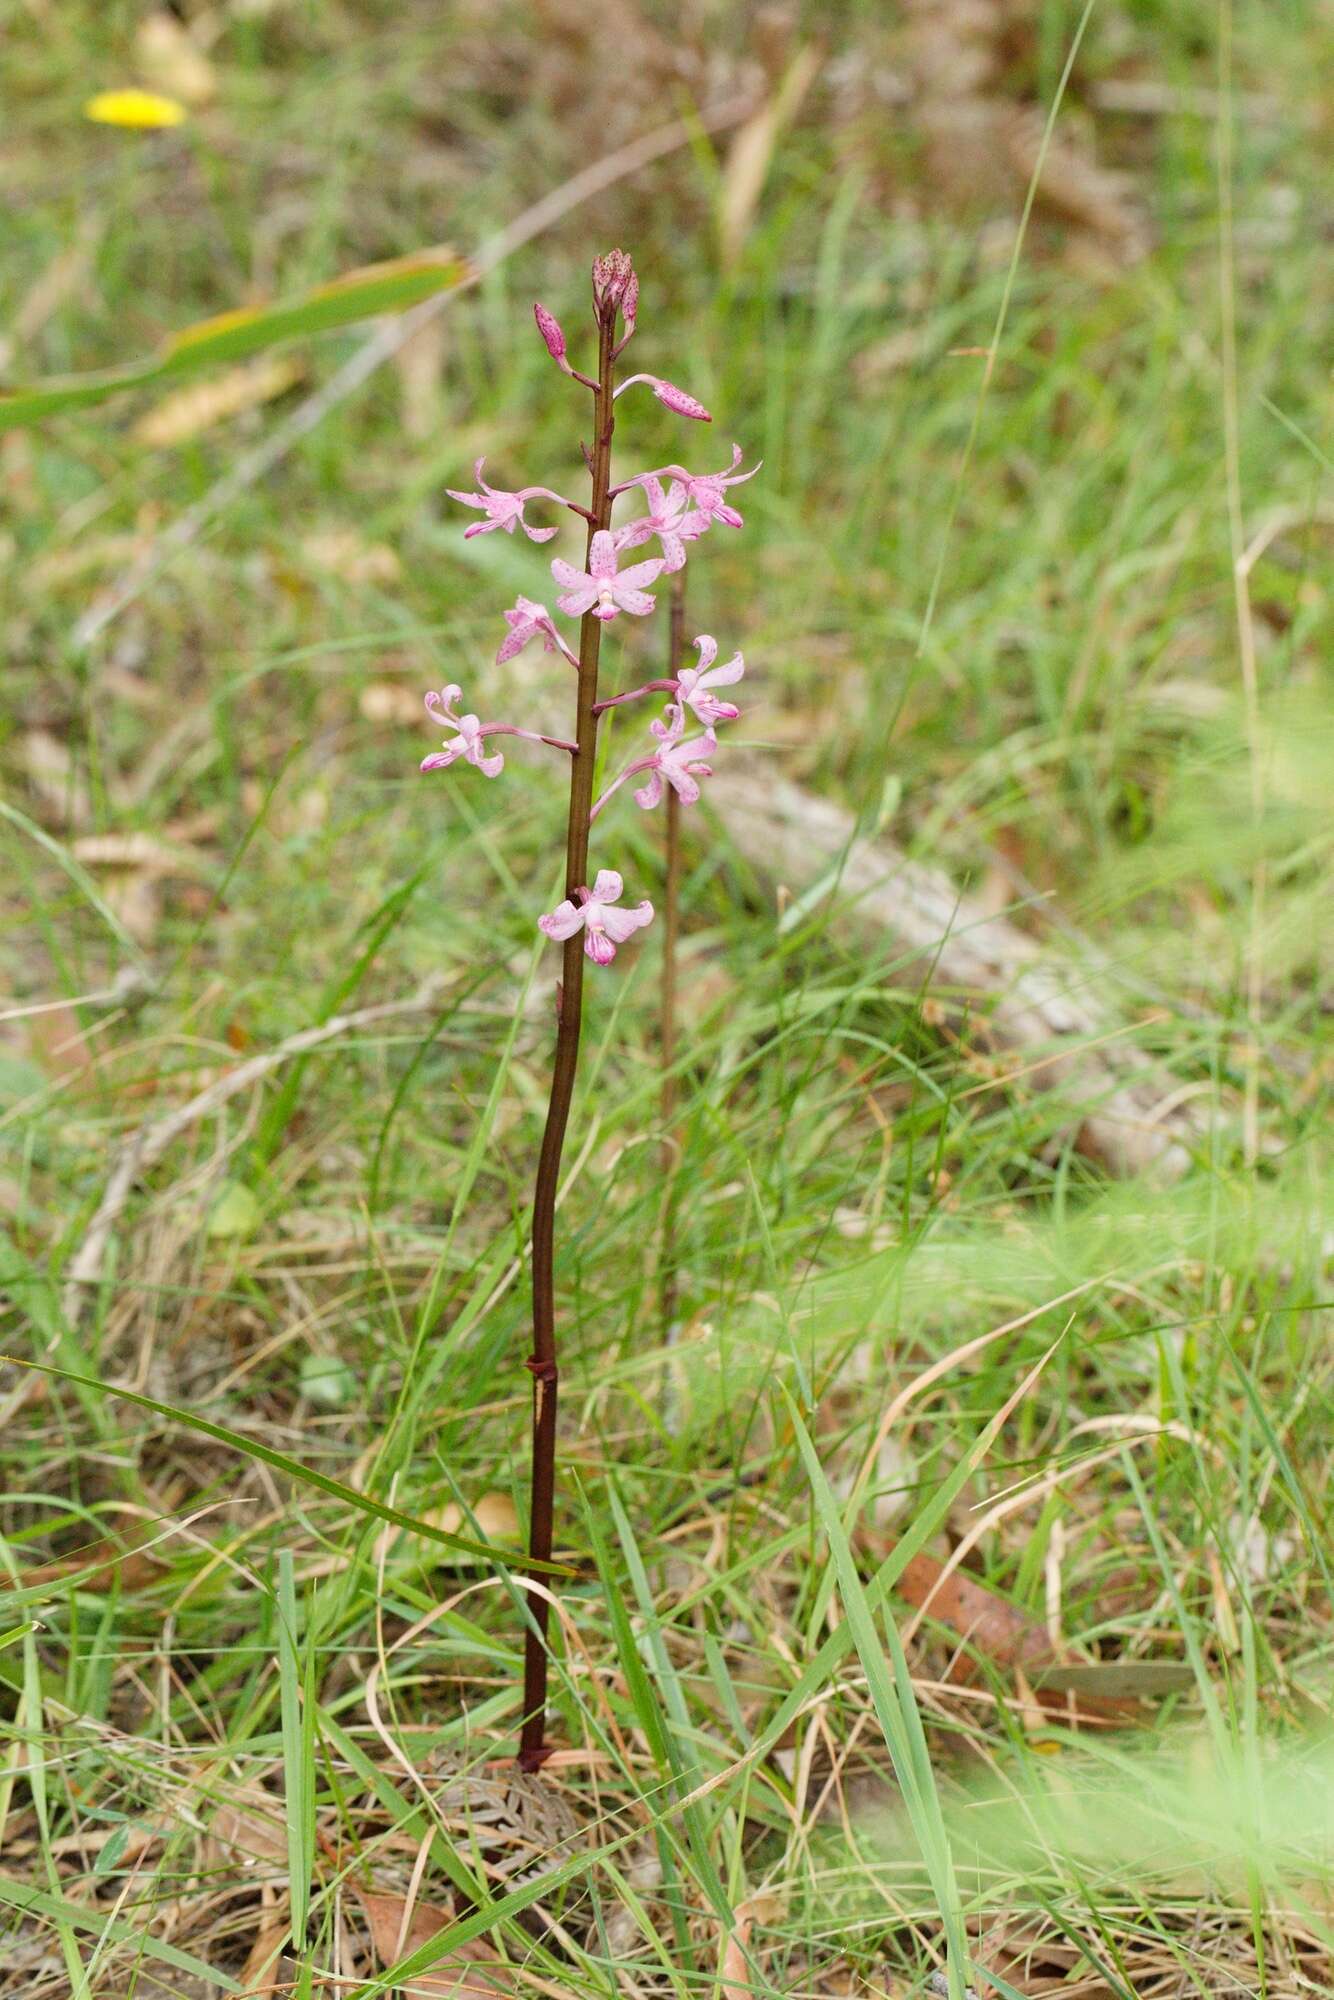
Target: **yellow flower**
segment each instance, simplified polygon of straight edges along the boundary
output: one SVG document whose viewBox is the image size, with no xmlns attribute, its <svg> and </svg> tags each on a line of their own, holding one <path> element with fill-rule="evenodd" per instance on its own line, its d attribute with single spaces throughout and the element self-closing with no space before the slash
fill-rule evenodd
<svg viewBox="0 0 1334 2000">
<path fill-rule="evenodd" d="M 84 115 L 94 122 L 136 129 L 154 129 L 174 126 L 183 122 L 187 115 L 185 108 L 173 98 L 137 88 L 128 88 L 99 93 L 84 103 Z"/>
</svg>

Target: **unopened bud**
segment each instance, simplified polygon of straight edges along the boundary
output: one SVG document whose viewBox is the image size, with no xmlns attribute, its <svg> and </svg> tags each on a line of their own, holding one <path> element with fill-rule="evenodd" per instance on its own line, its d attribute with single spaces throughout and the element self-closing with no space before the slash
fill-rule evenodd
<svg viewBox="0 0 1334 2000">
<path fill-rule="evenodd" d="M 564 361 L 566 353 L 565 337 L 558 321 L 541 303 L 534 303 L 534 315 L 538 329 L 552 359 L 560 363 Z"/>
<path fill-rule="evenodd" d="M 639 281 L 636 273 L 632 269 L 622 300 L 621 305 L 624 327 L 623 339 L 628 340 L 635 330 L 639 293 Z"/>
<path fill-rule="evenodd" d="M 599 312 L 613 310 L 621 304 L 635 276 L 632 261 L 629 254 L 618 248 L 595 259 L 592 269 L 592 285 L 594 302 Z"/>
<path fill-rule="evenodd" d="M 653 392 L 659 401 L 677 414 L 700 421 L 711 421 L 710 413 L 697 399 L 678 387 L 662 379 L 654 379 Z"/>
</svg>

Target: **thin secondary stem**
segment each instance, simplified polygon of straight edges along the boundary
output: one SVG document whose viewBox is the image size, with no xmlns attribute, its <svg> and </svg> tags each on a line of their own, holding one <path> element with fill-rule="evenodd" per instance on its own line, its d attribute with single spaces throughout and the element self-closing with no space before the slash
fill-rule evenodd
<svg viewBox="0 0 1334 2000">
<path fill-rule="evenodd" d="M 676 1184 L 680 1137 L 674 1128 L 677 1108 L 676 1046 L 677 964 L 679 929 L 680 834 L 681 801 L 674 786 L 666 786 L 664 932 L 664 954 L 661 987 L 660 1038 L 662 1073 L 661 1098 L 662 1145 L 661 1160 L 666 1189 L 662 1229 L 660 1303 L 663 1328 L 669 1333 L 675 1315 L 677 1291 Z M 681 568 L 672 578 L 669 618 L 668 671 L 673 678 L 679 672 L 685 644 L 685 568 Z"/>
<path fill-rule="evenodd" d="M 583 936 L 578 931 L 564 942 L 551 1092 L 535 1184 L 532 1235 L 533 1350 L 527 1365 L 534 1378 L 529 1556 L 536 1562 L 549 1563 L 553 1542 L 558 1373 L 555 1333 L 554 1218 L 560 1163 L 575 1082 L 581 1027 L 584 963 Z M 578 668 L 576 746 L 571 761 L 565 895 L 571 899 L 586 882 L 597 734 L 596 699 L 602 622 L 590 612 L 582 619 Z M 594 434 L 589 460 L 592 485 L 586 565 L 590 560 L 593 534 L 611 526 L 610 467 L 613 427 L 613 355 L 616 308 L 608 305 L 600 311 L 598 376 L 594 406 Z M 526 1772 L 538 1769 L 549 1753 L 545 1740 L 548 1663 L 549 1602 L 543 1594 L 529 1593 L 519 1764 Z"/>
</svg>

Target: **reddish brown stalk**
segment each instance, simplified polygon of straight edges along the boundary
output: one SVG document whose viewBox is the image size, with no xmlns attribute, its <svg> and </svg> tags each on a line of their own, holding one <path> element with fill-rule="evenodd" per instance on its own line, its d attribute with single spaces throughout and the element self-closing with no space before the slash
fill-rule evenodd
<svg viewBox="0 0 1334 2000">
<path fill-rule="evenodd" d="M 660 1015 L 662 1170 L 666 1187 L 664 1203 L 660 1259 L 660 1306 L 664 1332 L 669 1333 L 675 1314 L 677 1290 L 676 1212 L 676 1171 L 679 1155 L 679 1135 L 674 1128 L 677 1102 L 677 1083 L 674 1071 L 676 1048 L 677 961 L 679 928 L 680 830 L 680 799 L 673 785 L 666 786 L 664 936 Z M 685 567 L 673 575 L 669 609 L 668 681 L 679 672 L 685 645 Z"/>
<path fill-rule="evenodd" d="M 533 1352 L 527 1364 L 534 1378 L 529 1554 L 535 1564 L 550 1562 L 553 1540 L 558 1374 L 555 1332 L 554 1221 L 560 1164 L 575 1081 L 580 1037 L 585 956 L 582 931 L 564 941 L 551 1093 L 535 1183 L 532 1237 Z M 590 612 L 582 619 L 578 674 L 576 746 L 571 762 L 565 896 L 573 901 L 586 882 L 597 731 L 596 701 L 602 622 Z M 612 397 L 616 303 L 608 302 L 599 307 L 599 367 L 595 393 L 593 444 L 587 455 L 592 483 L 586 567 L 595 533 L 611 526 L 610 463 L 614 422 Z M 538 1769 L 550 1753 L 545 1738 L 548 1668 L 549 1601 L 535 1590 L 529 1594 L 530 1623 L 526 1632 L 523 1713 L 518 1763 L 526 1772 Z M 543 1591 L 551 1586 L 544 1576 L 531 1572 Z"/>
</svg>

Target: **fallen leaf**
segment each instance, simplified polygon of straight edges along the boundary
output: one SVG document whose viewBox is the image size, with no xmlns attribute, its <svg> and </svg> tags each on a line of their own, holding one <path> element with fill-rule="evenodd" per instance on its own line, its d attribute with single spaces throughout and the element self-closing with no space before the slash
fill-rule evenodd
<svg viewBox="0 0 1334 2000">
<path fill-rule="evenodd" d="M 137 443 L 156 449 L 165 449 L 186 443 L 228 419 L 277 398 L 301 380 L 306 372 L 303 362 L 290 355 L 270 355 L 226 371 L 218 377 L 193 383 L 167 395 L 140 418 L 130 433 Z"/>
<path fill-rule="evenodd" d="M 87 824 L 91 816 L 91 801 L 86 784 L 67 745 L 47 731 L 33 728 L 21 740 L 21 760 L 32 788 L 40 800 L 47 816 L 57 823 L 76 829 Z"/>
<path fill-rule="evenodd" d="M 87 866 L 135 870 L 158 875 L 199 875 L 206 868 L 201 859 L 187 848 L 171 844 L 145 831 L 134 831 L 80 836 L 73 844 L 73 854 Z"/>
<path fill-rule="evenodd" d="M 910 1558 L 895 1586 L 901 1596 L 931 1619 L 953 1631 L 1002 1668 L 1024 1668 L 1037 1686 L 1043 1669 L 1057 1667 L 1046 1626 L 960 1569 L 944 1574 L 944 1565 L 923 1551 Z M 1080 1704 L 1081 1714 L 1090 1719 L 1108 1720 L 1136 1712 L 1135 1701 L 1104 1684 L 1100 1690 L 1089 1688 Z M 948 1678 L 965 1685 L 976 1677 L 972 1661 L 955 1661 Z M 1051 1681 L 1037 1690 L 1052 1699 L 1068 1691 Z"/>
<path fill-rule="evenodd" d="M 286 1895 L 279 1895 L 271 1887 L 260 1891 L 263 1898 L 258 1926 L 241 1975 L 241 2000 L 277 2000 L 277 1996 L 290 1990 L 284 1969 L 282 1947 L 289 1928 L 289 1905 Z"/>
<path fill-rule="evenodd" d="M 148 14 L 140 24 L 135 36 L 136 66 L 145 82 L 188 107 L 197 108 L 211 101 L 216 93 L 216 75 L 212 64 L 198 46 L 184 23 L 165 10 Z"/>
<path fill-rule="evenodd" d="M 110 1539 L 103 1539 L 87 1547 L 76 1555 L 29 1568 L 20 1574 L 23 1588 L 34 1588 L 76 1577 L 81 1589 L 92 1592 L 107 1591 L 117 1585 L 123 1590 L 135 1591 L 145 1587 L 161 1574 L 161 1565 L 146 1553 L 135 1549 L 126 1550 Z"/>
<path fill-rule="evenodd" d="M 228 1852 L 233 1862 L 238 1858 L 245 1863 L 287 1863 L 287 1831 L 283 1803 L 255 1784 L 233 1790 L 218 1808 L 211 1822 L 210 1833 L 213 1842 Z"/>
<path fill-rule="evenodd" d="M 727 1936 L 720 1967 L 720 2000 L 750 2000 L 755 1988 L 751 1978 L 747 1952 L 753 1921 L 751 1914 L 742 1906 L 735 1914 L 733 1928 Z"/>
<path fill-rule="evenodd" d="M 484 1494 L 471 1504 L 472 1524 L 458 1503 L 451 1501 L 439 1509 L 427 1510 L 421 1518 L 446 1533 L 476 1534 L 487 1542 L 516 1542 L 520 1536 L 519 1522 L 513 1501 L 507 1493 L 492 1491 Z M 403 1538 L 401 1531 L 387 1527 L 376 1540 L 376 1560 L 380 1559 Z M 437 1557 L 432 1553 L 427 1559 L 434 1563 Z"/>
<path fill-rule="evenodd" d="M 495 2000 L 496 1995 L 514 1996 L 520 1991 L 515 1972 L 487 1946 L 477 1940 L 465 1943 L 437 1966 L 399 1984 L 404 2000 Z M 370 1928 L 373 1947 L 382 1966 L 390 1966 L 439 1934 L 453 1921 L 447 1913 L 421 1901 L 414 1903 L 407 1925 L 407 1899 L 398 1895 L 364 1891 L 353 1882 L 353 1888 Z"/>
<path fill-rule="evenodd" d="M 366 542 L 354 529 L 335 527 L 310 533 L 302 541 L 301 548 L 308 561 L 316 568 L 336 574 L 345 582 L 353 585 L 368 584 L 392 584 L 400 578 L 401 566 L 395 553 L 387 544 Z"/>
<path fill-rule="evenodd" d="M 361 690 L 358 704 L 363 720 L 374 723 L 418 724 L 424 713 L 420 694 L 399 682 L 378 681 L 370 683 Z"/>
</svg>

